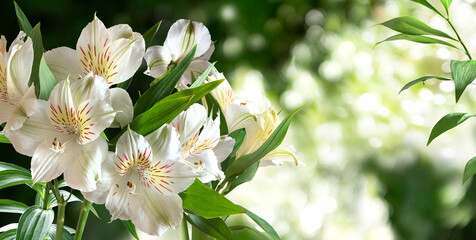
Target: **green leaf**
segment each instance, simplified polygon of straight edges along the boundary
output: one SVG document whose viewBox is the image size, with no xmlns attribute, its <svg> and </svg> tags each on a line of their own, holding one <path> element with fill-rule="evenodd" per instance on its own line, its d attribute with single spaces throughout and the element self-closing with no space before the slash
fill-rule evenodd
<svg viewBox="0 0 476 240">
<path fill-rule="evenodd" d="M 145 41 L 146 47 L 146 49 L 151 45 L 162 22 L 163 21 L 161 21 L 157 23 L 143 34 L 143 37 Z"/>
<path fill-rule="evenodd" d="M 467 86 L 473 82 L 476 77 L 476 60 L 460 61 L 452 60 L 450 65 L 452 76 L 455 86 L 455 93 L 456 101 L 457 103 L 459 99 Z"/>
<path fill-rule="evenodd" d="M 195 214 L 208 219 L 242 213 L 244 213 L 243 209 L 236 205 L 226 198 L 196 179 L 194 183 L 185 191 L 179 194 L 183 201 L 183 208 L 194 213 Z"/>
<path fill-rule="evenodd" d="M 449 8 L 452 1 L 453 0 L 440 0 L 443 5 L 445 9 L 447 14 L 449 14 Z"/>
<path fill-rule="evenodd" d="M 245 214 L 249 217 L 256 223 L 268 234 L 275 240 L 279 240 L 280 238 L 276 231 L 274 229 L 268 222 L 261 218 L 257 215 L 247 209 L 243 207 L 242 208 L 247 211 L 246 212 Z"/>
<path fill-rule="evenodd" d="M 472 117 L 476 116 L 476 115 L 472 114 L 464 113 L 449 113 L 443 117 L 436 123 L 431 131 L 431 133 L 428 141 L 427 144 L 428 145 L 437 137 L 443 133 L 453 128 L 462 123 L 469 118 Z"/>
<path fill-rule="evenodd" d="M 374 47 L 384 42 L 390 41 L 401 40 L 406 40 L 418 43 L 427 44 L 440 44 L 448 46 L 453 48 L 458 49 L 457 47 L 451 44 L 441 40 L 425 36 L 415 35 L 402 34 L 398 34 L 393 36 L 392 36 L 382 41 L 376 43 Z"/>
<path fill-rule="evenodd" d="M 464 170 L 463 179 L 462 183 L 464 184 L 469 178 L 475 174 L 476 174 L 476 157 L 474 157 L 468 161 L 465 166 Z"/>
<path fill-rule="evenodd" d="M 190 87 L 191 88 L 195 88 L 201 85 L 204 81 L 209 75 L 215 64 L 215 62 L 214 62 L 206 69 L 196 81 L 194 81 Z M 193 74 L 192 75 L 193 77 Z"/>
<path fill-rule="evenodd" d="M 68 191 L 63 190 L 59 190 L 60 196 L 61 194 L 66 201 L 67 198 L 68 202 L 74 202 L 81 201 L 78 197 Z M 50 193 L 48 197 L 47 209 L 50 209 L 57 206 L 57 200 L 53 193 Z M 43 200 L 40 195 L 41 194 L 37 194 L 35 198 L 35 205 L 42 207 L 43 205 Z"/>
<path fill-rule="evenodd" d="M 192 214 L 187 214 L 189 215 L 185 215 L 186 220 L 199 230 L 208 235 L 214 237 L 218 239 L 226 239 L 224 240 L 234 239 L 232 234 L 223 220 L 220 218 L 207 219 L 199 216 L 196 216 Z"/>
<path fill-rule="evenodd" d="M 186 70 L 193 59 L 195 55 L 196 49 L 196 45 L 182 61 L 177 64 L 167 75 L 156 84 L 153 85 L 139 98 L 134 106 L 134 116 L 137 116 L 144 112 L 151 107 L 156 103 L 162 99 L 170 95 L 174 89 L 177 83 Z"/>
<path fill-rule="evenodd" d="M 134 118 L 130 125 L 131 129 L 142 135 L 146 135 L 152 132 L 164 124 L 170 122 L 181 112 L 200 99 L 218 86 L 223 81 L 213 81 L 199 87 L 183 90 L 175 93 L 162 99 L 162 100 L 158 102 L 147 111 Z"/>
<path fill-rule="evenodd" d="M 229 185 L 225 191 L 224 192 L 225 195 L 232 191 L 233 189 L 242 184 L 250 181 L 253 179 L 259 167 L 259 162 L 256 162 L 249 167 L 229 183 Z"/>
<path fill-rule="evenodd" d="M 304 106 L 301 106 L 295 110 L 285 118 L 273 132 L 270 136 L 255 152 L 242 156 L 234 161 L 234 162 L 229 168 L 226 173 L 226 176 L 229 177 L 237 176 L 262 158 L 268 153 L 273 150 L 281 144 L 286 134 L 292 119 Z"/>
<path fill-rule="evenodd" d="M 458 41 L 447 34 L 439 30 L 433 28 L 424 23 L 416 18 L 409 16 L 405 16 L 403 17 L 398 17 L 382 23 L 381 24 L 391 29 L 404 34 L 413 35 L 432 35 L 447 38 L 456 41 Z"/>
<path fill-rule="evenodd" d="M 19 25 L 20 29 L 23 31 L 29 36 L 32 30 L 32 27 L 26 16 L 17 3 L 14 1 L 15 10 Z"/>
<path fill-rule="evenodd" d="M 0 199 L 0 212 L 5 213 L 18 213 L 22 214 L 28 207 L 27 205 L 21 202 L 16 201 L 8 199 Z"/>
<path fill-rule="evenodd" d="M 441 13 L 434 8 L 427 0 L 410 0 L 412 1 L 420 4 L 430 9 L 439 15 L 443 17 L 444 17 Z"/>
<path fill-rule="evenodd" d="M 53 240 L 56 240 L 56 234 L 57 226 L 56 224 L 52 224 L 48 232 L 47 236 Z M 74 237 L 72 233 L 65 227 L 63 229 L 62 240 L 74 240 Z"/>
<path fill-rule="evenodd" d="M 54 217 L 54 212 L 51 210 L 44 210 L 36 206 L 32 206 L 25 211 L 20 218 L 16 236 L 16 240 L 44 239 L 48 232 L 52 224 Z"/>
<path fill-rule="evenodd" d="M 243 128 L 240 129 L 236 130 L 228 135 L 230 137 L 234 139 L 235 140 L 235 144 L 232 150 L 232 151 L 229 155 L 221 164 L 222 169 L 225 173 L 228 168 L 233 162 L 234 161 L 234 157 L 231 156 L 236 153 L 236 152 L 242 144 L 246 134 L 246 130 Z"/>
<path fill-rule="evenodd" d="M 254 228 L 248 226 L 240 225 L 235 225 L 233 226 L 229 226 L 229 228 L 232 232 L 244 230 L 249 230 L 253 231 L 256 235 L 258 235 L 260 239 L 265 240 L 269 240 L 270 238 L 268 236 Z"/>
<path fill-rule="evenodd" d="M 39 67 L 39 99 L 48 100 L 51 92 L 54 87 L 57 83 L 57 81 L 53 74 L 49 68 L 44 58 L 44 54 L 42 54 L 41 57 Z"/>
<path fill-rule="evenodd" d="M 7 143 L 11 144 L 11 143 L 7 137 L 5 136 L 3 132 L 0 132 L 0 143 Z"/>
<path fill-rule="evenodd" d="M 436 76 L 424 76 L 420 78 L 419 78 L 405 84 L 403 88 L 399 91 L 399 94 L 403 91 L 411 87 L 412 86 L 421 82 L 423 83 L 427 80 L 430 79 L 447 80 L 451 80 L 451 78 L 442 77 Z"/>
<path fill-rule="evenodd" d="M 33 44 L 34 56 L 31 74 L 30 79 L 30 84 L 33 83 L 35 87 L 35 92 L 36 96 L 40 96 L 40 87 L 41 85 L 39 76 L 40 62 L 42 58 L 43 54 L 43 45 L 40 27 L 40 23 L 39 23 L 32 29 L 31 34 L 28 35 L 31 37 Z M 46 77 L 47 73 L 45 73 Z"/>
<path fill-rule="evenodd" d="M 121 220 L 121 221 L 126 228 L 131 234 L 135 239 L 139 240 L 139 238 L 135 228 L 135 226 L 132 222 L 131 220 Z"/>
<path fill-rule="evenodd" d="M 0 234 L 0 240 L 15 240 L 16 234 L 17 229 L 11 229 L 9 230 L 4 232 Z"/>
<path fill-rule="evenodd" d="M 27 184 L 31 185 L 32 181 L 30 172 L 27 170 L 19 166 L 10 163 L 0 162 L 0 189 L 1 189 L 12 186 L 23 184 Z"/>
</svg>

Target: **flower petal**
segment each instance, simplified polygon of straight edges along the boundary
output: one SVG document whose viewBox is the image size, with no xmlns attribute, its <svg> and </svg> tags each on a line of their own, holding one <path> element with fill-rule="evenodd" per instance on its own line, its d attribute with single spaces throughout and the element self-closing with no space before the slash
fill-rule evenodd
<svg viewBox="0 0 476 240">
<path fill-rule="evenodd" d="M 218 180 L 224 177 L 224 173 L 220 169 L 219 164 L 215 155 L 212 150 L 208 150 L 203 152 L 199 155 L 194 155 L 190 156 L 184 160 L 191 166 L 193 167 L 196 173 L 201 177 L 197 178 L 204 183 L 210 182 L 211 181 Z"/>
<path fill-rule="evenodd" d="M 27 90 L 27 91 L 20 101 L 15 107 L 9 118 L 8 122 L 7 123 L 9 129 L 15 130 L 21 127 L 26 119 L 33 114 L 37 107 L 37 99 L 35 93 L 35 89 L 33 85 Z"/>
<path fill-rule="evenodd" d="M 114 162 L 115 154 L 111 152 L 108 152 L 106 158 L 103 162 L 101 166 L 101 171 L 99 175 L 99 179 L 97 183 L 97 189 L 91 192 L 82 192 L 82 195 L 88 200 L 97 204 L 105 204 L 106 200 L 111 188 L 114 187 L 114 181 L 117 174 L 115 170 Z"/>
<path fill-rule="evenodd" d="M 196 60 L 191 62 L 191 63 L 188 67 L 185 72 L 180 79 L 177 85 L 177 89 L 180 90 L 188 89 L 189 87 L 192 83 L 192 74 L 195 79 L 196 79 L 201 76 L 206 69 L 211 65 L 208 61 L 200 60 Z"/>
<path fill-rule="evenodd" d="M 87 192 L 94 191 L 96 188 L 96 183 L 99 179 L 99 175 L 101 170 L 101 165 L 107 154 L 107 143 L 103 138 L 99 138 L 90 144 L 80 145 L 74 142 L 70 147 L 66 145 L 64 150 L 67 155 L 68 161 L 68 165 L 64 174 L 65 181 L 71 188 Z"/>
<path fill-rule="evenodd" d="M 144 73 L 149 76 L 156 78 L 160 76 L 164 73 L 165 73 L 172 61 L 171 51 L 167 48 L 162 46 L 153 46 L 148 48 L 144 56 L 145 61 L 146 59 L 147 65 L 147 69 Z"/>
<path fill-rule="evenodd" d="M 85 101 L 94 99 L 96 101 L 105 101 L 106 103 L 110 102 L 110 95 L 109 88 L 102 77 L 89 72 L 86 76 L 83 77 L 79 80 L 70 80 L 70 87 L 72 95 L 73 102 L 75 106 L 77 106 Z"/>
<path fill-rule="evenodd" d="M 57 80 L 59 81 L 66 80 L 69 76 L 72 79 L 79 79 L 82 74 L 82 69 L 77 55 L 76 50 L 72 49 L 68 47 L 59 47 L 46 52 L 44 56 L 48 66 Z"/>
<path fill-rule="evenodd" d="M 191 49 L 196 45 L 198 46 L 195 55 L 196 59 L 197 58 L 205 54 L 209 50 L 212 43 L 210 34 L 208 30 L 202 23 L 198 22 L 193 22 L 189 20 L 180 19 L 171 26 L 164 43 L 164 46 L 170 49 L 172 54 L 172 58 L 176 61 L 179 61 L 186 56 Z"/>
<path fill-rule="evenodd" d="M 205 109 L 202 105 L 198 104 L 192 104 L 187 110 L 182 112 L 173 120 L 171 124 L 175 127 L 180 136 L 180 143 L 184 144 L 189 141 L 193 138 L 195 138 L 199 131 L 201 127 L 202 127 L 206 120 L 207 113 Z"/>
<path fill-rule="evenodd" d="M 131 219 L 129 215 L 130 213 L 131 201 L 134 196 L 130 192 L 125 182 L 126 178 L 118 176 L 114 180 L 115 184 L 111 186 L 110 190 L 107 197 L 105 204 L 106 207 L 109 211 L 111 215 L 111 221 L 118 218 L 123 220 L 127 220 Z M 131 206 L 136 206 L 135 204 Z"/>
<path fill-rule="evenodd" d="M 127 91 L 121 88 L 110 88 L 111 99 L 111 103 L 113 110 L 117 112 L 114 120 L 110 127 L 121 127 L 121 128 L 125 126 L 131 122 L 133 118 L 133 108 L 132 101 Z"/>
<path fill-rule="evenodd" d="M 152 150 L 156 159 L 160 159 L 174 161 L 178 161 L 180 157 L 181 149 L 181 144 L 179 140 L 179 135 L 175 129 L 175 128 L 169 125 L 165 124 L 159 128 L 145 137 L 146 140 L 151 144 Z"/>
<path fill-rule="evenodd" d="M 151 146 L 143 136 L 138 134 L 130 129 L 128 129 L 119 139 L 116 145 L 116 156 L 115 160 L 116 170 L 119 175 L 123 175 L 127 173 L 132 166 L 138 166 L 142 169 L 148 168 L 151 163 L 151 159 L 153 158 Z"/>
<path fill-rule="evenodd" d="M 126 41 L 123 41 L 123 46 L 117 50 L 114 49 L 114 43 L 111 51 L 117 51 L 118 55 L 116 56 L 119 58 L 123 58 L 125 61 L 118 61 L 117 67 L 119 72 L 118 78 L 114 81 L 110 80 L 107 82 L 118 83 L 123 82 L 127 80 L 133 76 L 140 66 L 145 53 L 145 41 L 142 36 L 142 35 L 136 32 L 133 32 L 132 37 Z M 128 54 L 125 53 L 127 50 Z"/>
<path fill-rule="evenodd" d="M 15 45 L 11 45 L 11 52 L 8 53 L 10 57 L 7 63 L 7 86 L 9 98 L 15 97 L 19 99 L 24 95 L 28 88 L 28 84 L 30 77 L 33 61 L 33 46 L 32 41 L 29 37 L 25 42 Z"/>
<path fill-rule="evenodd" d="M 226 136 L 222 136 L 219 141 L 218 143 L 213 150 L 217 159 L 217 162 L 220 163 L 224 161 L 230 154 L 232 151 L 235 144 L 235 140 L 233 138 Z"/>
<path fill-rule="evenodd" d="M 260 160 L 260 167 L 271 166 L 279 166 L 283 164 L 285 162 L 292 162 L 296 165 L 300 164 L 304 165 L 304 163 L 300 162 L 297 157 L 296 154 L 294 147 L 282 144 L 281 145 L 277 147 L 277 148 L 270 152 Z"/>
<path fill-rule="evenodd" d="M 171 195 L 175 195 L 185 190 L 192 184 L 194 180 L 198 175 L 194 172 L 192 168 L 186 164 L 179 161 L 171 161 L 159 159 L 155 157 L 149 168 L 145 169 L 142 175 L 142 185 L 146 187 L 151 191 L 156 191 L 163 195 L 167 196 Z"/>
<path fill-rule="evenodd" d="M 32 179 L 34 183 L 39 182 L 48 182 L 56 178 L 62 174 L 65 170 L 67 165 L 64 161 L 65 160 L 63 157 L 64 153 L 63 151 L 52 148 L 52 142 L 48 140 L 45 140 L 37 147 L 34 153 L 32 158 L 31 165 Z"/>
<path fill-rule="evenodd" d="M 195 143 L 190 151 L 191 156 L 192 155 L 198 155 L 204 152 L 205 151 L 213 149 L 218 143 L 220 139 L 220 118 L 218 114 L 218 116 L 214 121 L 211 117 L 207 119 L 207 120 L 201 131 L 198 139 L 196 143 Z"/>
</svg>

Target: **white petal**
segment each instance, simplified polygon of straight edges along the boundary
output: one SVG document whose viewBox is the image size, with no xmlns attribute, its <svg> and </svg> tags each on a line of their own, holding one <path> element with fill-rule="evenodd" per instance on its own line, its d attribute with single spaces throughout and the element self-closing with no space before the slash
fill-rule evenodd
<svg viewBox="0 0 476 240">
<path fill-rule="evenodd" d="M 31 165 L 32 178 L 33 182 L 48 182 L 55 178 L 61 175 L 65 170 L 68 164 L 63 161 L 67 160 L 63 158 L 64 151 L 58 151 L 52 148 L 52 141 L 45 140 L 37 147 L 33 155 Z"/>
<path fill-rule="evenodd" d="M 28 83 L 30 78 L 31 70 L 33 62 L 33 46 L 32 42 L 29 37 L 24 43 L 12 46 L 12 52 L 9 51 L 10 57 L 7 63 L 7 85 L 9 98 L 12 95 L 20 98 L 24 95 L 28 88 Z"/>
<path fill-rule="evenodd" d="M 223 112 L 224 115 L 227 123 L 229 132 L 232 132 L 239 129 L 244 128 L 248 129 L 250 125 L 253 126 L 258 124 L 256 116 L 250 113 L 250 112 L 244 105 L 240 104 L 233 103 L 228 105 L 226 109 Z"/>
<path fill-rule="evenodd" d="M 36 148 L 45 138 L 52 139 L 55 137 L 64 142 L 66 139 L 61 138 L 63 135 L 58 135 L 59 133 L 50 123 L 50 121 L 47 115 L 48 107 L 49 106 L 46 101 L 38 100 L 37 105 L 38 108 L 35 113 L 30 116 L 23 124 L 21 128 L 14 130 L 7 126 L 4 130 L 4 132 L 7 137 L 12 143 L 16 151 L 20 153 L 28 156 L 32 156 Z"/>
<path fill-rule="evenodd" d="M 230 154 L 232 151 L 235 144 L 235 140 L 233 138 L 226 136 L 227 137 L 223 136 L 220 139 L 219 143 L 217 144 L 213 150 L 217 159 L 217 162 L 220 163 L 224 161 Z"/>
<path fill-rule="evenodd" d="M 0 124 L 7 122 L 10 117 L 10 116 L 13 111 L 15 107 L 15 106 L 7 102 L 0 101 Z"/>
<path fill-rule="evenodd" d="M 205 109 L 202 105 L 198 104 L 193 104 L 185 111 L 179 114 L 172 122 L 172 124 L 180 135 L 180 142 L 183 144 L 191 139 L 196 136 L 206 120 L 207 113 Z"/>
<path fill-rule="evenodd" d="M 108 152 L 106 158 L 101 166 L 101 170 L 97 184 L 96 190 L 89 192 L 82 192 L 82 195 L 88 200 L 97 204 L 104 204 L 109 193 L 111 188 L 115 187 L 114 180 L 117 174 L 115 170 L 114 162 L 115 154 L 111 152 Z"/>
<path fill-rule="evenodd" d="M 130 38 L 131 43 L 126 46 L 129 48 L 130 53 L 127 55 L 125 54 L 120 57 L 126 58 L 125 64 L 121 65 L 118 64 L 119 72 L 119 78 L 113 83 L 118 83 L 123 82 L 127 80 L 133 76 L 140 66 L 145 53 L 145 41 L 141 34 L 134 32 L 131 39 Z M 125 57 L 128 56 L 128 59 Z"/>
<path fill-rule="evenodd" d="M 20 101 L 18 105 L 16 106 L 11 114 L 7 123 L 8 127 L 6 128 L 9 128 L 13 130 L 15 130 L 21 127 L 26 119 L 33 114 L 37 107 L 37 99 L 35 93 L 35 89 L 33 85 L 27 90 L 27 91 Z"/>
<path fill-rule="evenodd" d="M 197 44 L 197 49 L 194 57 L 199 57 L 205 54 L 209 49 L 211 45 L 211 38 L 210 34 L 208 30 L 202 23 L 189 21 L 191 20 L 180 19 L 174 23 L 171 27 L 169 31 L 166 39 L 164 43 L 164 46 L 170 49 L 172 54 L 173 59 L 178 61 L 185 57 L 192 48 Z"/>
<path fill-rule="evenodd" d="M 160 76 L 167 70 L 169 65 L 172 61 L 172 57 L 169 49 L 165 47 L 161 46 L 153 46 L 148 48 L 144 56 L 145 61 L 146 59 L 147 65 L 147 69 L 144 73 L 155 78 L 159 77 Z"/>
<path fill-rule="evenodd" d="M 178 161 L 180 157 L 181 149 L 181 144 L 179 140 L 179 135 L 175 129 L 175 128 L 170 125 L 165 124 L 159 128 L 145 137 L 145 138 L 150 144 L 152 148 L 154 155 L 156 159 L 160 159 L 174 161 Z"/>
<path fill-rule="evenodd" d="M 207 120 L 200 133 L 199 137 L 197 141 L 193 146 L 189 154 L 196 155 L 203 153 L 204 151 L 212 149 L 217 145 L 220 138 L 220 119 L 218 114 L 218 116 L 214 121 L 211 117 L 207 119 Z"/>
<path fill-rule="evenodd" d="M 282 144 L 281 145 L 277 147 L 277 148 L 270 152 L 264 157 L 260 160 L 260 167 L 269 166 L 279 166 L 283 164 L 285 162 L 291 162 L 295 164 L 296 165 L 300 164 L 304 165 L 303 163 L 298 160 L 293 146 L 289 146 Z"/>
<path fill-rule="evenodd" d="M 101 165 L 107 154 L 107 142 L 102 138 L 98 138 L 97 140 L 85 145 L 72 144 L 72 147 L 64 150 L 67 155 L 69 162 L 64 174 L 65 181 L 71 188 L 87 192 L 94 191 L 96 188 L 96 183 L 99 179 L 99 175 L 101 170 Z"/>
<path fill-rule="evenodd" d="M 82 59 L 84 55 L 88 55 L 89 52 L 93 56 L 98 56 L 101 51 L 103 47 L 112 41 L 105 26 L 101 20 L 94 16 L 93 21 L 88 24 L 82 31 L 78 40 L 76 47 L 78 58 Z"/>
<path fill-rule="evenodd" d="M 124 178 L 120 177 L 116 177 L 114 180 L 114 184 L 112 185 L 107 197 L 105 204 L 106 207 L 109 211 L 111 215 L 111 221 L 118 218 L 123 220 L 127 220 L 131 219 L 129 214 L 130 214 L 129 208 L 131 207 L 131 200 L 135 196 L 130 193 L 128 187 L 124 181 L 128 181 Z M 132 205 L 133 207 L 137 205 Z"/>
<path fill-rule="evenodd" d="M 208 150 L 198 155 L 191 156 L 185 159 L 188 164 L 193 167 L 196 173 L 201 176 L 198 179 L 204 183 L 205 183 L 223 178 L 224 176 L 223 172 L 220 169 L 219 164 L 215 155 L 212 150 Z"/>
<path fill-rule="evenodd" d="M 160 196 L 157 192 L 149 191 L 144 193 L 142 199 L 134 198 L 130 212 L 132 222 L 142 231 L 148 234 L 157 236 L 163 233 L 169 228 L 177 229 L 181 222 L 183 215 L 182 200 L 178 195 L 166 196 Z"/>
<path fill-rule="evenodd" d="M 110 36 L 112 41 L 122 38 L 130 39 L 131 38 L 133 34 L 133 30 L 132 29 L 129 25 L 125 24 L 119 24 L 108 28 L 107 30 L 109 35 Z"/>
<path fill-rule="evenodd" d="M 89 100 L 101 101 L 110 102 L 110 95 L 109 88 L 107 84 L 101 76 L 95 75 L 91 72 L 89 74 L 83 77 L 79 80 L 74 79 L 70 80 L 70 87 L 72 95 L 73 102 L 76 107 L 83 102 Z"/>
<path fill-rule="evenodd" d="M 223 112 L 224 112 L 228 105 L 232 103 L 234 100 L 234 96 L 233 91 L 229 83 L 226 79 L 222 73 L 218 73 L 212 77 L 214 79 L 211 81 L 225 79 L 219 86 L 210 92 L 210 93 L 215 99 L 218 103 Z"/>
<path fill-rule="evenodd" d="M 153 158 L 152 148 L 144 137 L 129 129 L 119 138 L 119 139 L 116 145 L 116 154 L 115 163 L 117 172 L 122 175 L 127 173 L 133 165 L 139 166 L 144 168 L 149 167 L 151 159 Z"/>
<path fill-rule="evenodd" d="M 82 69 L 77 55 L 76 50 L 66 47 L 59 47 L 46 52 L 44 56 L 48 66 L 58 81 L 62 81 L 67 79 L 69 75 L 71 79 L 78 79 L 82 73 Z"/>
<path fill-rule="evenodd" d="M 111 98 L 111 102 L 113 110 L 117 112 L 114 121 L 111 125 L 111 127 L 121 127 L 121 128 L 125 126 L 131 122 L 133 118 L 133 108 L 132 101 L 127 91 L 121 88 L 112 88 L 110 90 Z"/>
</svg>

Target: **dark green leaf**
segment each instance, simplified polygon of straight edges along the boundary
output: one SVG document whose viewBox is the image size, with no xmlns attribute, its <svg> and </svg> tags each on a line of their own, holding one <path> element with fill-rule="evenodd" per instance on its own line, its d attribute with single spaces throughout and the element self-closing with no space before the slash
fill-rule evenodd
<svg viewBox="0 0 476 240">
<path fill-rule="evenodd" d="M 472 117 L 476 116 L 476 115 L 472 114 L 464 113 L 449 113 L 440 119 L 435 125 L 432 130 L 428 141 L 427 144 L 428 145 L 437 137 L 443 133 L 455 127 L 463 122 L 469 118 Z"/>
<path fill-rule="evenodd" d="M 162 21 L 161 21 L 157 23 L 143 34 L 143 37 L 145 41 L 146 47 L 147 48 L 151 45 L 154 39 L 157 32 L 160 27 Z"/>
<path fill-rule="evenodd" d="M 136 231 L 135 226 L 132 222 L 131 220 L 121 220 L 121 221 L 126 228 L 131 234 L 135 239 L 139 240 L 139 238 Z"/>
<path fill-rule="evenodd" d="M 32 27 L 26 16 L 21 9 L 18 4 L 14 1 L 15 10 L 19 25 L 20 29 L 26 33 L 29 36 L 32 30 Z"/>
<path fill-rule="evenodd" d="M 177 64 L 167 75 L 156 84 L 153 85 L 139 98 L 134 106 L 134 116 L 137 116 L 144 112 L 151 107 L 156 103 L 167 96 L 171 94 L 175 87 L 177 83 L 186 70 L 193 59 L 195 55 L 196 49 L 196 45 L 182 61 Z"/>
<path fill-rule="evenodd" d="M 226 177 L 231 177 L 236 176 L 245 171 L 249 167 L 260 160 L 262 158 L 268 153 L 273 150 L 281 144 L 286 134 L 292 119 L 304 106 L 302 106 L 295 110 L 285 118 L 273 132 L 271 135 L 255 152 L 242 156 L 234 161 L 234 162 L 229 168 L 226 173 Z"/>
<path fill-rule="evenodd" d="M 0 189 L 1 189 L 12 186 L 23 184 L 27 184 L 31 185 L 32 181 L 30 172 L 27 170 L 19 166 L 10 163 L 0 162 Z"/>
<path fill-rule="evenodd" d="M 398 17 L 382 23 L 381 24 L 391 29 L 404 34 L 413 35 L 432 35 L 447 38 L 456 41 L 456 40 L 447 34 L 439 30 L 432 28 L 416 18 L 409 16 L 402 17 Z"/>
<path fill-rule="evenodd" d="M 0 212 L 5 213 L 18 213 L 22 214 L 28 207 L 27 205 L 21 202 L 16 201 L 8 199 L 0 199 Z"/>
<path fill-rule="evenodd" d="M 254 177 L 259 167 L 259 162 L 256 162 L 249 167 L 239 175 L 231 181 L 230 181 L 229 185 L 224 193 L 224 194 L 228 194 L 230 192 L 235 188 L 240 185 L 247 182 L 251 181 Z"/>
<path fill-rule="evenodd" d="M 201 75 L 196 81 L 194 81 L 190 87 L 191 88 L 195 88 L 199 86 L 203 83 L 210 73 L 213 68 L 215 64 L 216 63 L 212 63 Z M 194 75 L 192 74 L 191 74 L 192 76 Z"/>
<path fill-rule="evenodd" d="M 48 231 L 48 235 L 47 236 L 53 240 L 56 240 L 56 233 L 57 225 L 53 223 Z M 74 240 L 74 237 L 70 231 L 65 227 L 66 228 L 63 228 L 62 236 L 62 240 Z"/>
<path fill-rule="evenodd" d="M 117 87 L 122 88 L 122 89 L 127 90 L 132 82 L 133 77 L 131 77 L 131 78 L 125 81 L 118 84 L 117 83 Z"/>
<path fill-rule="evenodd" d="M 476 174 L 476 157 L 471 158 L 466 164 L 464 169 L 463 180 L 463 184 L 472 176 L 475 174 Z"/>
<path fill-rule="evenodd" d="M 17 229 L 11 229 L 9 230 L 4 232 L 0 234 L 0 240 L 15 240 L 16 234 Z"/>
<path fill-rule="evenodd" d="M 444 17 L 441 13 L 434 8 L 427 0 L 410 0 L 412 1 L 420 4 L 430 9 L 439 15 L 443 17 Z"/>
<path fill-rule="evenodd" d="M 40 90 L 38 99 L 48 100 L 49 98 L 50 93 L 55 85 L 57 84 L 57 81 L 48 66 L 45 59 L 43 53 L 40 60 L 39 69 L 39 92 Z"/>
<path fill-rule="evenodd" d="M 226 239 L 224 240 L 234 239 L 232 234 L 223 220 L 220 218 L 207 219 L 202 217 L 193 215 L 194 214 L 188 214 L 190 215 L 185 215 L 186 220 L 199 230 L 208 235 L 214 237 L 218 239 Z"/>
<path fill-rule="evenodd" d="M 36 206 L 32 206 L 25 211 L 20 218 L 16 236 L 16 240 L 22 240 L 43 239 L 47 234 L 52 224 L 54 217 L 54 212 L 51 210 L 44 210 Z"/>
<path fill-rule="evenodd" d="M 11 143 L 7 137 L 5 136 L 3 132 L 0 132 L 0 143 L 7 143 L 11 144 Z"/>
<path fill-rule="evenodd" d="M 443 5 L 445 9 L 447 14 L 449 14 L 449 8 L 452 1 L 453 0 L 440 0 Z"/>
<path fill-rule="evenodd" d="M 450 65 L 451 69 L 452 76 L 455 86 L 455 93 L 456 101 L 457 103 L 459 99 L 467 86 L 473 82 L 476 77 L 476 60 L 460 61 L 452 60 Z"/>
<path fill-rule="evenodd" d="M 374 47 L 381 43 L 389 41 L 402 40 L 406 40 L 419 43 L 426 44 L 440 44 L 448 46 L 453 48 L 458 49 L 457 47 L 451 44 L 441 40 L 425 36 L 415 35 L 401 34 L 397 34 L 377 43 L 376 43 Z"/>
<path fill-rule="evenodd" d="M 246 230 L 250 230 L 254 232 L 259 238 L 265 240 L 269 240 L 270 238 L 268 236 L 254 228 L 248 226 L 240 225 L 236 225 L 232 226 L 229 226 L 229 228 L 232 232 L 237 231 Z"/>
<path fill-rule="evenodd" d="M 442 77 L 436 76 L 425 76 L 420 78 L 419 78 L 410 82 L 409 82 L 406 84 L 404 86 L 399 92 L 399 94 L 403 91 L 409 88 L 414 85 L 419 83 L 421 82 L 425 83 L 424 82 L 429 79 L 447 80 L 451 80 L 451 78 Z"/>
<path fill-rule="evenodd" d="M 256 223 L 268 234 L 275 240 L 279 240 L 280 238 L 279 236 L 272 226 L 266 221 L 258 216 L 247 209 L 243 207 L 242 208 L 247 211 L 246 212 L 245 214 L 249 217 Z"/>
<path fill-rule="evenodd" d="M 196 179 L 194 183 L 185 191 L 179 194 L 183 201 L 183 208 L 198 215 L 208 219 L 242 213 L 245 211 L 236 205 L 226 198 L 207 186 Z"/>
<path fill-rule="evenodd" d="M 39 96 L 40 92 L 40 85 L 41 87 L 39 75 L 40 63 L 41 60 L 43 55 L 43 45 L 41 32 L 40 27 L 40 23 L 38 23 L 32 30 L 30 36 L 32 40 L 33 44 L 34 56 L 32 69 L 30 79 L 30 84 L 33 83 L 35 87 L 35 92 L 36 96 Z"/>
<path fill-rule="evenodd" d="M 234 157 L 232 155 L 236 153 L 236 152 L 242 144 L 246 134 L 246 130 L 243 128 L 236 130 L 228 135 L 235 140 L 235 144 L 233 148 L 231 153 L 229 155 L 221 164 L 222 169 L 225 173 L 228 168 L 233 162 L 234 161 Z"/>
</svg>

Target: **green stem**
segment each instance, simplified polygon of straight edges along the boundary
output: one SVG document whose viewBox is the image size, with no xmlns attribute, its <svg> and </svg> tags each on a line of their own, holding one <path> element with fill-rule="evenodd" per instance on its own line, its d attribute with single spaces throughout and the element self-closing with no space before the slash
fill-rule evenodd
<svg viewBox="0 0 476 240">
<path fill-rule="evenodd" d="M 92 204 L 91 202 L 85 199 L 84 198 L 80 215 L 78 221 L 77 227 L 76 229 L 75 240 L 81 240 L 84 230 L 90 209 L 90 208 Z"/>
<path fill-rule="evenodd" d="M 183 240 L 188 240 L 190 239 L 189 235 L 187 222 L 185 218 L 185 216 L 182 220 L 181 227 L 182 232 Z"/>
<path fill-rule="evenodd" d="M 465 51 L 465 53 L 471 61 L 472 59 L 472 58 L 467 48 L 462 40 L 459 35 L 457 31 L 449 19 L 449 18 L 450 17 L 444 19 L 448 22 L 448 23 L 456 35 L 460 44 L 462 45 Z"/>
<path fill-rule="evenodd" d="M 48 201 L 49 195 L 50 185 L 48 184 L 47 183 L 44 189 L 43 205 L 43 209 L 46 210 L 47 210 L 48 206 Z"/>
<path fill-rule="evenodd" d="M 65 210 L 67 202 L 64 201 L 63 196 L 62 196 L 58 199 L 57 200 L 58 207 L 57 216 L 57 220 L 56 225 L 57 223 L 56 234 L 56 239 L 62 239 L 63 230 L 64 222 Z"/>
</svg>

